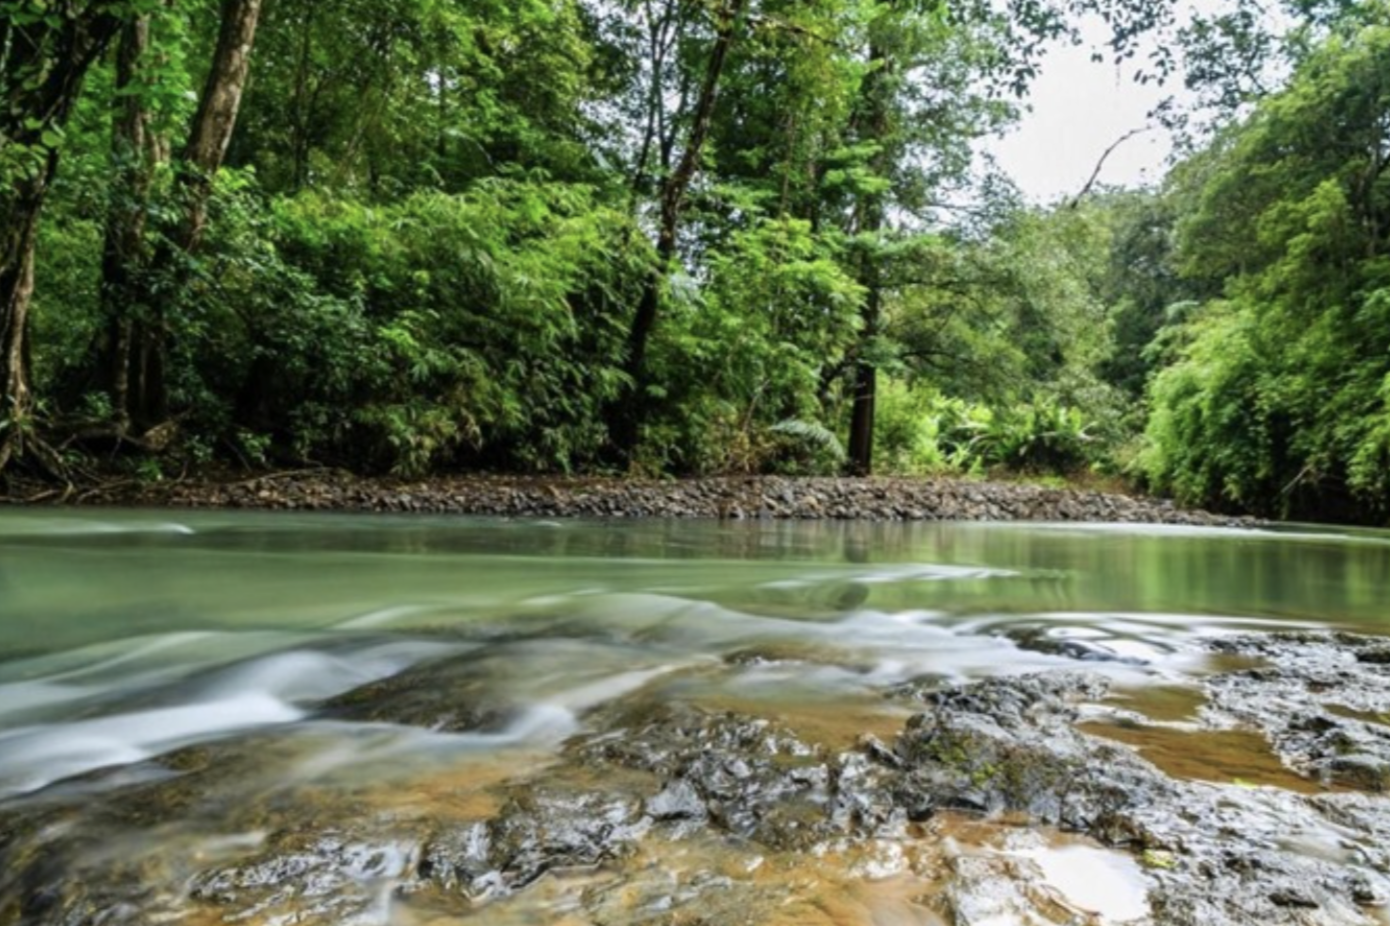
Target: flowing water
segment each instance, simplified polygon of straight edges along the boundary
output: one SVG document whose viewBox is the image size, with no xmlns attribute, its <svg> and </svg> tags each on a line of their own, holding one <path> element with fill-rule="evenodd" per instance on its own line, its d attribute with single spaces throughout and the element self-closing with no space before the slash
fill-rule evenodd
<svg viewBox="0 0 1390 926">
<path fill-rule="evenodd" d="M 172 773 L 154 758 L 233 743 L 255 758 L 154 827 L 115 817 L 88 824 L 92 859 L 162 852 L 170 894 L 202 863 L 238 858 L 264 845 L 275 822 L 247 822 L 247 806 L 274 807 L 278 795 L 321 805 L 318 814 L 388 812 L 401 820 L 465 819 L 490 812 L 503 782 L 546 773 L 568 740 L 586 731 L 595 712 L 626 703 L 682 703 L 767 717 L 826 749 L 847 749 L 868 732 L 890 741 L 912 709 L 884 692 L 913 678 L 958 681 L 1058 667 L 1100 667 L 1134 706 L 1176 737 L 1198 709 L 1190 681 L 1228 667 L 1198 642 L 1251 628 L 1339 628 L 1390 636 L 1390 539 L 1374 533 L 1250 532 L 1119 526 L 655 522 L 599 523 L 290 515 L 17 511 L 0 513 L 0 811 L 82 804 Z M 655 835 L 621 865 L 545 879 L 506 902 L 469 908 L 470 923 L 583 922 L 573 900 L 582 891 L 639 890 L 650 873 L 721 871 L 785 893 L 780 922 L 933 923 L 919 901 L 941 875 L 923 858 L 947 846 L 960 857 L 999 852 L 1031 863 L 1064 904 L 1101 922 L 1126 922 L 1142 915 L 1142 876 L 1130 858 L 1060 834 L 992 830 L 979 820 L 940 818 L 908 842 L 862 846 L 812 858 L 770 857 L 710 836 L 667 843 Z M 327 709 L 347 696 L 360 706 L 383 681 L 415 666 L 453 665 L 488 709 L 475 725 L 433 715 L 418 723 Z M 1153 743 L 1129 737 L 1177 775 L 1299 789 L 1300 782 L 1251 737 L 1230 733 Z M 362 878 L 381 891 L 377 923 L 450 924 L 459 914 L 395 894 L 414 848 L 387 842 Z M 259 921 L 295 923 L 292 905 Z"/>
</svg>

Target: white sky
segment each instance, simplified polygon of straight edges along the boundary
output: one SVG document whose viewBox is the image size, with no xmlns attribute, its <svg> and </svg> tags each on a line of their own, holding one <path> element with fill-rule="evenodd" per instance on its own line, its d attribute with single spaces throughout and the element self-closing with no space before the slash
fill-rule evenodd
<svg viewBox="0 0 1390 926">
<path fill-rule="evenodd" d="M 1032 202 L 1047 203 L 1079 193 L 1107 148 L 1128 132 L 1147 125 L 1146 114 L 1169 92 L 1160 87 L 1136 85 L 1110 65 L 1091 62 L 1089 47 L 1061 47 L 1050 52 L 1029 97 L 1032 109 L 1012 132 L 986 146 Z M 1172 148 L 1166 133 L 1159 128 L 1126 140 L 1108 157 L 1098 182 L 1130 186 L 1156 182 L 1163 177 L 1165 160 Z"/>
<path fill-rule="evenodd" d="M 1035 81 L 1028 101 L 1032 108 L 1013 131 L 985 146 L 1031 201 L 1045 204 L 1080 193 L 1107 148 L 1131 130 L 1147 126 L 1146 114 L 1167 95 L 1180 92 L 1181 80 L 1175 75 L 1168 88 L 1135 84 L 1121 68 L 1091 61 L 1091 48 L 1104 42 L 1106 31 L 1098 21 L 1085 30 L 1087 40 L 1081 46 L 1056 46 L 1044 60 L 1041 74 Z M 1155 183 L 1163 178 L 1172 146 L 1166 132 L 1159 128 L 1125 141 L 1106 161 L 1098 183 L 1131 186 Z M 1212 12 L 1224 5 L 1221 0 L 1189 0 L 1183 7 Z"/>
</svg>

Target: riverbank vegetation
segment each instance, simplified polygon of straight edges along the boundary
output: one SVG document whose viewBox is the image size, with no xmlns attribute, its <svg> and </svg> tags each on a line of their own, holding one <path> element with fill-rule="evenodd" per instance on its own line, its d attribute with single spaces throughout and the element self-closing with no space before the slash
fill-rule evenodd
<svg viewBox="0 0 1390 926">
<path fill-rule="evenodd" d="M 1390 504 L 1390 4 L 1299 0 L 1273 26 L 1243 0 L 1189 23 L 1159 0 L 934 3 L 897 0 L 346 0 L 329 8 L 315 0 L 0 0 L 0 472 L 118 467 L 152 480 L 200 464 L 289 467 L 318 464 L 406 476 L 465 471 L 668 474 L 769 473 L 1104 472 L 1193 504 L 1272 515 L 1385 522 Z M 1104 20 L 1103 54 L 1127 77 L 1188 83 L 1205 108 L 1156 114 L 1189 142 L 1161 188 L 1135 192 L 1092 187 L 1052 207 L 1029 206 L 980 154 L 982 141 L 1016 119 L 1047 45 Z"/>
</svg>

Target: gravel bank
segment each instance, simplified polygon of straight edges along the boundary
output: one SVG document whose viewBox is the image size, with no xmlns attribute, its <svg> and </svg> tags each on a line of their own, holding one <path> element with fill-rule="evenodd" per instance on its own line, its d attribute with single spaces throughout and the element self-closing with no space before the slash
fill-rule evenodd
<svg viewBox="0 0 1390 926">
<path fill-rule="evenodd" d="M 423 481 L 369 480 L 338 474 L 293 474 L 268 476 L 237 482 L 184 482 L 116 487 L 77 496 L 82 503 L 169 507 L 437 513 L 520 517 L 904 520 L 1135 522 L 1206 526 L 1252 526 L 1254 520 L 1180 509 L 1168 501 L 1026 484 L 939 479 L 876 478 L 872 479 L 737 477 L 658 481 L 470 476 Z"/>
</svg>

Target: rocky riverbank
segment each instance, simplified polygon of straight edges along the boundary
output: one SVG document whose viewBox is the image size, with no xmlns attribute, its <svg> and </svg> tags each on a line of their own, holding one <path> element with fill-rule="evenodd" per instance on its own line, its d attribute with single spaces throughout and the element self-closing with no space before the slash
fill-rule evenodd
<svg viewBox="0 0 1390 926">
<path fill-rule="evenodd" d="M 926 922 L 971 926 L 1002 923 L 1179 926 L 1349 926 L 1382 922 L 1390 894 L 1390 727 L 1385 643 L 1342 633 L 1228 636 L 1209 644 L 1230 669 L 1188 683 L 1192 704 L 1176 718 L 1138 709 L 1101 674 L 1070 669 L 949 686 L 925 678 L 882 693 L 911 716 L 895 735 L 864 734 L 848 748 L 776 720 L 643 693 L 597 707 L 551 763 L 526 775 L 469 767 L 455 777 L 398 784 L 387 793 L 330 791 L 303 784 L 255 801 L 239 796 L 257 765 L 286 760 L 284 742 L 261 736 L 180 750 L 126 769 L 92 773 L 25 809 L 0 807 L 0 924 L 297 923 L 314 926 L 345 923 L 532 922 L 507 911 L 521 897 L 555 923 L 645 926 Z M 488 701 L 496 642 L 323 702 L 318 716 L 426 730 L 498 730 L 508 707 Z M 1160 740 L 1177 738 L 1181 755 L 1220 759 L 1210 737 L 1253 736 L 1243 749 L 1283 760 L 1274 781 L 1180 774 L 1163 759 Z M 1083 866 L 1082 888 L 1104 881 L 1129 897 L 1102 913 L 1058 887 L 1054 862 L 1070 853 Z M 203 815 L 229 834 L 213 854 L 179 852 L 175 823 Z M 113 826 L 151 836 L 123 853 L 94 852 L 94 840 Z"/>
<path fill-rule="evenodd" d="M 462 514 L 511 517 L 791 519 L 918 521 L 926 520 L 1127 522 L 1211 526 L 1251 526 L 1251 520 L 1182 509 L 1165 500 L 1022 483 L 943 479 L 733 477 L 659 481 L 591 478 L 460 477 L 413 481 L 362 478 L 336 473 L 293 473 L 238 480 L 186 480 L 162 483 L 116 483 L 64 496 L 50 492 L 36 496 L 41 500 L 146 507 L 241 508 L 290 510 Z"/>
</svg>

